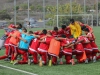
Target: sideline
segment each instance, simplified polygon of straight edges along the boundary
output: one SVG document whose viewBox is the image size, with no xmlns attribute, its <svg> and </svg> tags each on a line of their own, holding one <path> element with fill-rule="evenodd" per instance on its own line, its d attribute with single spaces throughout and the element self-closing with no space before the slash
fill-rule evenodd
<svg viewBox="0 0 100 75">
<path fill-rule="evenodd" d="M 22 70 L 10 67 L 2 65 L 0 65 L 2 67 L 6 68 L 17 71 L 24 73 L 31 75 L 38 75 L 36 74 L 29 72 Z"/>
</svg>

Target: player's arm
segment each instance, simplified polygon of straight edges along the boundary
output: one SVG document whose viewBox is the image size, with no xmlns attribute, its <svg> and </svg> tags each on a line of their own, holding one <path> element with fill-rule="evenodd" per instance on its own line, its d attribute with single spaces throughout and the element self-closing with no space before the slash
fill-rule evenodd
<svg viewBox="0 0 100 75">
<path fill-rule="evenodd" d="M 65 44 L 65 48 L 73 47 L 74 45 L 79 43 L 83 41 L 84 40 L 81 40 L 77 42 L 72 42 L 66 45 Z"/>
<path fill-rule="evenodd" d="M 39 40 L 39 42 L 44 43 L 46 42 L 45 39 L 41 39 L 43 40 Z"/>
<path fill-rule="evenodd" d="M 68 47 L 70 45 L 74 43 L 70 42 L 69 44 L 65 44 L 64 47 Z"/>
<path fill-rule="evenodd" d="M 48 36 L 46 35 L 40 38 L 40 40 L 42 40 L 46 38 Z"/>
<path fill-rule="evenodd" d="M 91 42 L 89 41 L 88 38 L 85 37 L 84 40 L 86 41 L 84 43 L 86 44 Z"/>
<path fill-rule="evenodd" d="M 10 34 L 11 37 L 17 38 L 17 36 L 16 35 Z"/>
<path fill-rule="evenodd" d="M 74 43 L 76 44 L 80 43 L 85 40 L 81 40 L 76 42 Z"/>
<path fill-rule="evenodd" d="M 40 37 L 39 35 L 31 34 L 33 36 L 37 38 L 41 38 Z"/>
<path fill-rule="evenodd" d="M 92 38 L 92 36 L 87 34 L 88 35 L 81 35 L 87 38 Z"/>
<path fill-rule="evenodd" d="M 58 41 L 63 40 L 68 38 L 57 37 L 53 38 Z"/>
<path fill-rule="evenodd" d="M 76 45 L 73 43 L 69 44 L 64 48 L 74 47 L 72 46 Z"/>
<path fill-rule="evenodd" d="M 7 27 L 12 30 L 14 30 L 16 29 L 11 27 L 11 26 Z"/>
<path fill-rule="evenodd" d="M 90 41 L 86 41 L 85 44 L 90 43 Z"/>
<path fill-rule="evenodd" d="M 19 37 L 19 39 L 25 42 L 26 44 L 27 42 L 27 41 L 21 37 Z"/>
</svg>

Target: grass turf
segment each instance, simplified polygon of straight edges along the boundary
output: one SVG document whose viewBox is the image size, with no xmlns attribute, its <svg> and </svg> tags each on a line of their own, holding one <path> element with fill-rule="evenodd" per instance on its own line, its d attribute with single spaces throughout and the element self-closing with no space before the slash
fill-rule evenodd
<svg viewBox="0 0 100 75">
<path fill-rule="evenodd" d="M 0 60 L 0 64 L 3 65 L 19 69 L 27 71 L 33 73 L 40 75 L 100 75 L 100 70 L 99 72 L 100 68 L 100 61 L 99 60 L 95 63 L 90 62 L 89 64 L 77 64 L 73 66 L 72 65 L 68 65 L 64 64 L 65 65 L 50 66 L 52 67 L 46 66 L 40 67 L 37 65 L 31 64 L 33 65 L 26 65 L 28 64 L 24 65 L 14 65 L 14 66 L 8 62 L 4 61 L 5 60 Z M 0 75 L 29 75 L 27 74 L 15 71 L 1 67 L 0 68 Z M 94 31 L 96 38 L 96 42 L 99 48 L 100 48 L 100 37 L 99 39 L 100 35 L 100 32 L 99 31 L 100 27 L 94 27 Z M 4 54 L 4 50 L 1 50 L 0 52 L 0 56 Z M 34 29 L 30 29 L 36 31 L 37 30 L 41 30 L 41 28 L 38 29 L 38 28 Z M 3 34 L 3 30 L 0 30 L 1 33 L 0 34 L 1 36 Z"/>
</svg>

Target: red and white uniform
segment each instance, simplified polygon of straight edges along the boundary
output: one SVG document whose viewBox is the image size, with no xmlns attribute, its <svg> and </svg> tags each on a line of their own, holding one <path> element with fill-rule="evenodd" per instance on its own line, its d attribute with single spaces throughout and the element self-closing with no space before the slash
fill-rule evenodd
<svg viewBox="0 0 100 75">
<path fill-rule="evenodd" d="M 82 43 L 79 43 L 75 45 L 75 50 L 77 53 L 85 51 L 84 50 Z M 81 36 L 79 37 L 78 37 L 77 41 L 79 41 L 83 40 L 83 37 Z"/>
<path fill-rule="evenodd" d="M 9 43 L 10 37 L 8 38 L 6 38 L 4 45 L 6 50 L 5 51 L 5 55 L 1 56 L 0 55 L 0 60 L 3 59 L 4 59 L 11 55 L 11 46 L 10 48 Z M 5 34 L 8 36 L 12 33 L 13 33 L 13 31 Z"/>
<path fill-rule="evenodd" d="M 28 60 L 28 54 L 27 50 L 25 50 L 18 48 L 18 55 L 22 55 L 22 60 L 18 61 L 18 64 L 27 64 Z"/>
<path fill-rule="evenodd" d="M 71 34 L 70 28 L 68 26 L 65 30 L 61 29 L 60 28 L 59 33 L 60 35 L 65 34 L 67 38 L 70 38 Z"/>
<path fill-rule="evenodd" d="M 53 37 L 51 36 L 47 36 L 49 37 L 44 38 L 44 41 L 46 42 L 40 43 L 38 50 L 38 52 L 42 58 L 43 63 L 46 64 L 47 60 L 47 54 L 50 43 L 50 42 Z"/>
<path fill-rule="evenodd" d="M 63 53 L 72 55 L 72 48 L 71 47 L 69 48 L 64 47 L 62 51 L 63 51 Z M 67 40 L 62 40 L 61 45 L 64 46 L 65 44 L 69 44 L 71 42 L 68 38 Z"/>
<path fill-rule="evenodd" d="M 95 39 L 93 33 L 89 33 L 86 35 L 92 37 L 87 39 L 89 39 L 93 52 L 92 50 L 92 56 L 96 56 L 96 55 L 99 51 L 97 46 L 95 42 Z"/>
<path fill-rule="evenodd" d="M 86 43 L 89 42 L 88 38 L 87 38 L 83 36 L 83 42 L 82 43 L 87 57 L 89 60 L 92 56 L 92 51 L 93 51 L 90 43 Z"/>
<path fill-rule="evenodd" d="M 11 37 L 7 38 L 6 39 L 4 45 L 6 50 L 5 51 L 5 55 L 1 56 L 0 55 L 0 60 L 3 59 L 4 59 L 11 55 L 11 48 L 9 44 L 9 41 Z M 14 31 L 13 30 L 11 31 L 8 32 L 8 31 L 5 32 L 6 36 L 10 36 L 8 35 L 13 34 Z M 10 28 L 14 28 L 16 27 L 12 24 L 11 24 L 7 27 Z"/>
<path fill-rule="evenodd" d="M 36 37 L 34 40 L 32 40 L 31 44 L 30 44 L 28 52 L 33 56 L 33 63 L 36 64 L 38 63 L 38 54 L 37 50 L 39 46 L 39 41 Z"/>
<path fill-rule="evenodd" d="M 83 55 L 84 49 L 82 43 L 81 42 L 75 45 L 75 49 L 76 57 L 79 63 L 82 63 L 84 61 L 82 60 L 81 59 Z M 77 42 L 83 40 L 83 37 L 81 35 L 79 38 L 78 36 Z"/>
<path fill-rule="evenodd" d="M 9 41 L 9 45 L 10 45 L 12 51 L 11 60 L 13 61 L 17 59 L 17 55 L 14 55 L 15 53 L 18 54 L 18 44 L 20 40 L 19 37 L 21 37 L 21 33 L 17 30 L 16 29 L 13 33 L 14 36 L 16 36 L 16 39 L 15 37 L 11 37 Z"/>
<path fill-rule="evenodd" d="M 72 48 L 70 47 L 68 48 L 64 47 L 64 45 L 69 44 L 71 41 L 69 39 L 65 40 L 67 39 L 63 40 L 62 39 L 61 44 L 62 48 L 63 46 L 62 55 L 65 55 L 66 64 L 70 64 L 71 63 L 72 55 Z"/>
<path fill-rule="evenodd" d="M 86 51 L 91 51 L 92 52 L 93 51 L 90 43 L 85 43 L 90 41 L 88 40 L 89 39 L 83 36 L 83 43 L 82 41 L 83 46 Z"/>
<path fill-rule="evenodd" d="M 11 53 L 11 48 L 9 44 L 9 41 L 11 37 L 7 38 L 4 44 L 4 45 L 6 49 L 6 55 L 10 55 Z M 13 34 L 13 30 L 12 32 L 7 33 L 7 37 L 8 36 L 11 34 Z"/>
</svg>

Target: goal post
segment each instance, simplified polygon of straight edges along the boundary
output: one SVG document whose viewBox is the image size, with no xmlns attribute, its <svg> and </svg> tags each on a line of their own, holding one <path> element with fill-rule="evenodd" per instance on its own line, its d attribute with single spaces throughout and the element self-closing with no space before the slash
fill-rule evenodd
<svg viewBox="0 0 100 75">
<path fill-rule="evenodd" d="M 74 21 L 79 21 L 89 25 L 93 27 L 93 15 L 91 14 L 74 14 L 73 13 L 72 18 L 76 20 Z M 56 25 L 58 27 L 62 25 L 63 24 L 67 24 L 68 26 L 69 22 L 69 19 L 71 19 L 71 15 L 54 15 L 54 20 L 53 25 Z"/>
</svg>

